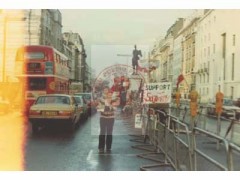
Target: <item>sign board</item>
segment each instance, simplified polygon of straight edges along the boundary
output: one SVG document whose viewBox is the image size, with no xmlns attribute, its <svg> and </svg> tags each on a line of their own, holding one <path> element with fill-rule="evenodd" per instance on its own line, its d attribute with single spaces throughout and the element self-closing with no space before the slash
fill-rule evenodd
<svg viewBox="0 0 240 180">
<path fill-rule="evenodd" d="M 136 114 L 135 117 L 135 128 L 142 128 L 142 121 L 141 114 Z"/>
<path fill-rule="evenodd" d="M 143 103 L 146 104 L 163 104 L 170 103 L 171 101 L 172 88 L 172 84 L 168 82 L 165 82 L 161 83 L 148 83 L 144 84 L 144 88 Z"/>
</svg>

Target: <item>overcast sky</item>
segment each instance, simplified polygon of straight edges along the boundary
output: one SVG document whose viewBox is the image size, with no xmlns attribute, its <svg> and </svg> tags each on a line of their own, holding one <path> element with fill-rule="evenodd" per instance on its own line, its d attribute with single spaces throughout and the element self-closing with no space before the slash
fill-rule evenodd
<svg viewBox="0 0 240 180">
<path fill-rule="evenodd" d="M 131 54 L 135 43 L 137 44 L 139 49 L 146 52 L 148 48 L 152 46 L 155 40 L 160 37 L 164 37 L 168 29 L 178 18 L 187 17 L 193 14 L 194 10 L 187 9 L 185 10 L 169 10 L 165 9 L 155 10 L 142 10 L 138 9 L 132 10 L 115 10 L 107 9 L 109 10 L 99 9 L 91 10 L 81 9 L 77 10 L 71 9 L 65 10 L 61 9 L 62 16 L 63 32 L 71 31 L 79 33 L 82 38 L 85 45 L 88 57 L 87 62 L 99 73 L 104 68 L 117 62 L 122 62 L 127 63 L 127 58 L 117 56 L 118 52 L 121 54 Z M 94 55 L 90 54 L 94 52 Z"/>
</svg>

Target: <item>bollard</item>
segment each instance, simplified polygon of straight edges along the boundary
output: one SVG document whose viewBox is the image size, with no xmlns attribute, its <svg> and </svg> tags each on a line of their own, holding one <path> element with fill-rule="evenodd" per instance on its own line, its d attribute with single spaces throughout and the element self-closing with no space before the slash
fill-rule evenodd
<svg viewBox="0 0 240 180">
<path fill-rule="evenodd" d="M 220 136 L 221 126 L 220 113 L 218 113 L 217 118 L 217 135 Z M 221 142 L 217 141 L 217 150 L 219 150 L 219 147 L 220 143 Z"/>
<path fill-rule="evenodd" d="M 220 88 L 219 86 L 219 90 L 216 94 L 216 107 L 215 107 L 217 115 L 217 135 L 221 136 L 220 135 L 221 127 L 221 122 L 220 117 L 222 112 L 223 100 L 224 95 L 221 91 L 220 93 Z M 219 150 L 219 143 L 221 142 L 217 141 L 217 150 Z"/>
<path fill-rule="evenodd" d="M 193 88 L 189 95 L 190 103 L 190 115 L 191 117 L 190 122 L 191 120 L 190 124 L 191 136 L 190 135 L 191 139 L 191 153 L 193 156 L 194 146 L 194 140 L 193 135 L 194 131 L 193 133 L 195 126 L 195 121 L 197 113 L 198 107 L 198 98 L 199 96 L 197 91 Z"/>
</svg>

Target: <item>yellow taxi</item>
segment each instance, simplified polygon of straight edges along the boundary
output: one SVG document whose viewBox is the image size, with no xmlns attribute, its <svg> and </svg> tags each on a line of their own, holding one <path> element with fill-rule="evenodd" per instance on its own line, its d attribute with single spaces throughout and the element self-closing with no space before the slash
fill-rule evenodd
<svg viewBox="0 0 240 180">
<path fill-rule="evenodd" d="M 46 95 L 42 95 L 37 98 L 34 104 L 30 107 L 29 114 L 29 121 L 31 122 L 32 126 L 32 131 L 33 133 L 38 132 L 39 128 L 40 127 L 45 126 L 51 123 L 67 123 L 70 130 L 74 130 L 76 125 L 79 125 L 80 121 L 81 111 L 76 101 L 73 96 L 61 94 L 50 94 Z"/>
</svg>

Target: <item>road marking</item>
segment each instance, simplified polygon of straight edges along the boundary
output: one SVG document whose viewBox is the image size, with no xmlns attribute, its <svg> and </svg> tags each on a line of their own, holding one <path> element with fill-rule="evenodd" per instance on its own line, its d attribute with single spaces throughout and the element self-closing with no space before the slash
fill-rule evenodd
<svg viewBox="0 0 240 180">
<path fill-rule="evenodd" d="M 94 150 L 90 150 L 88 154 L 87 159 L 89 161 L 92 155 L 93 151 Z"/>
</svg>

